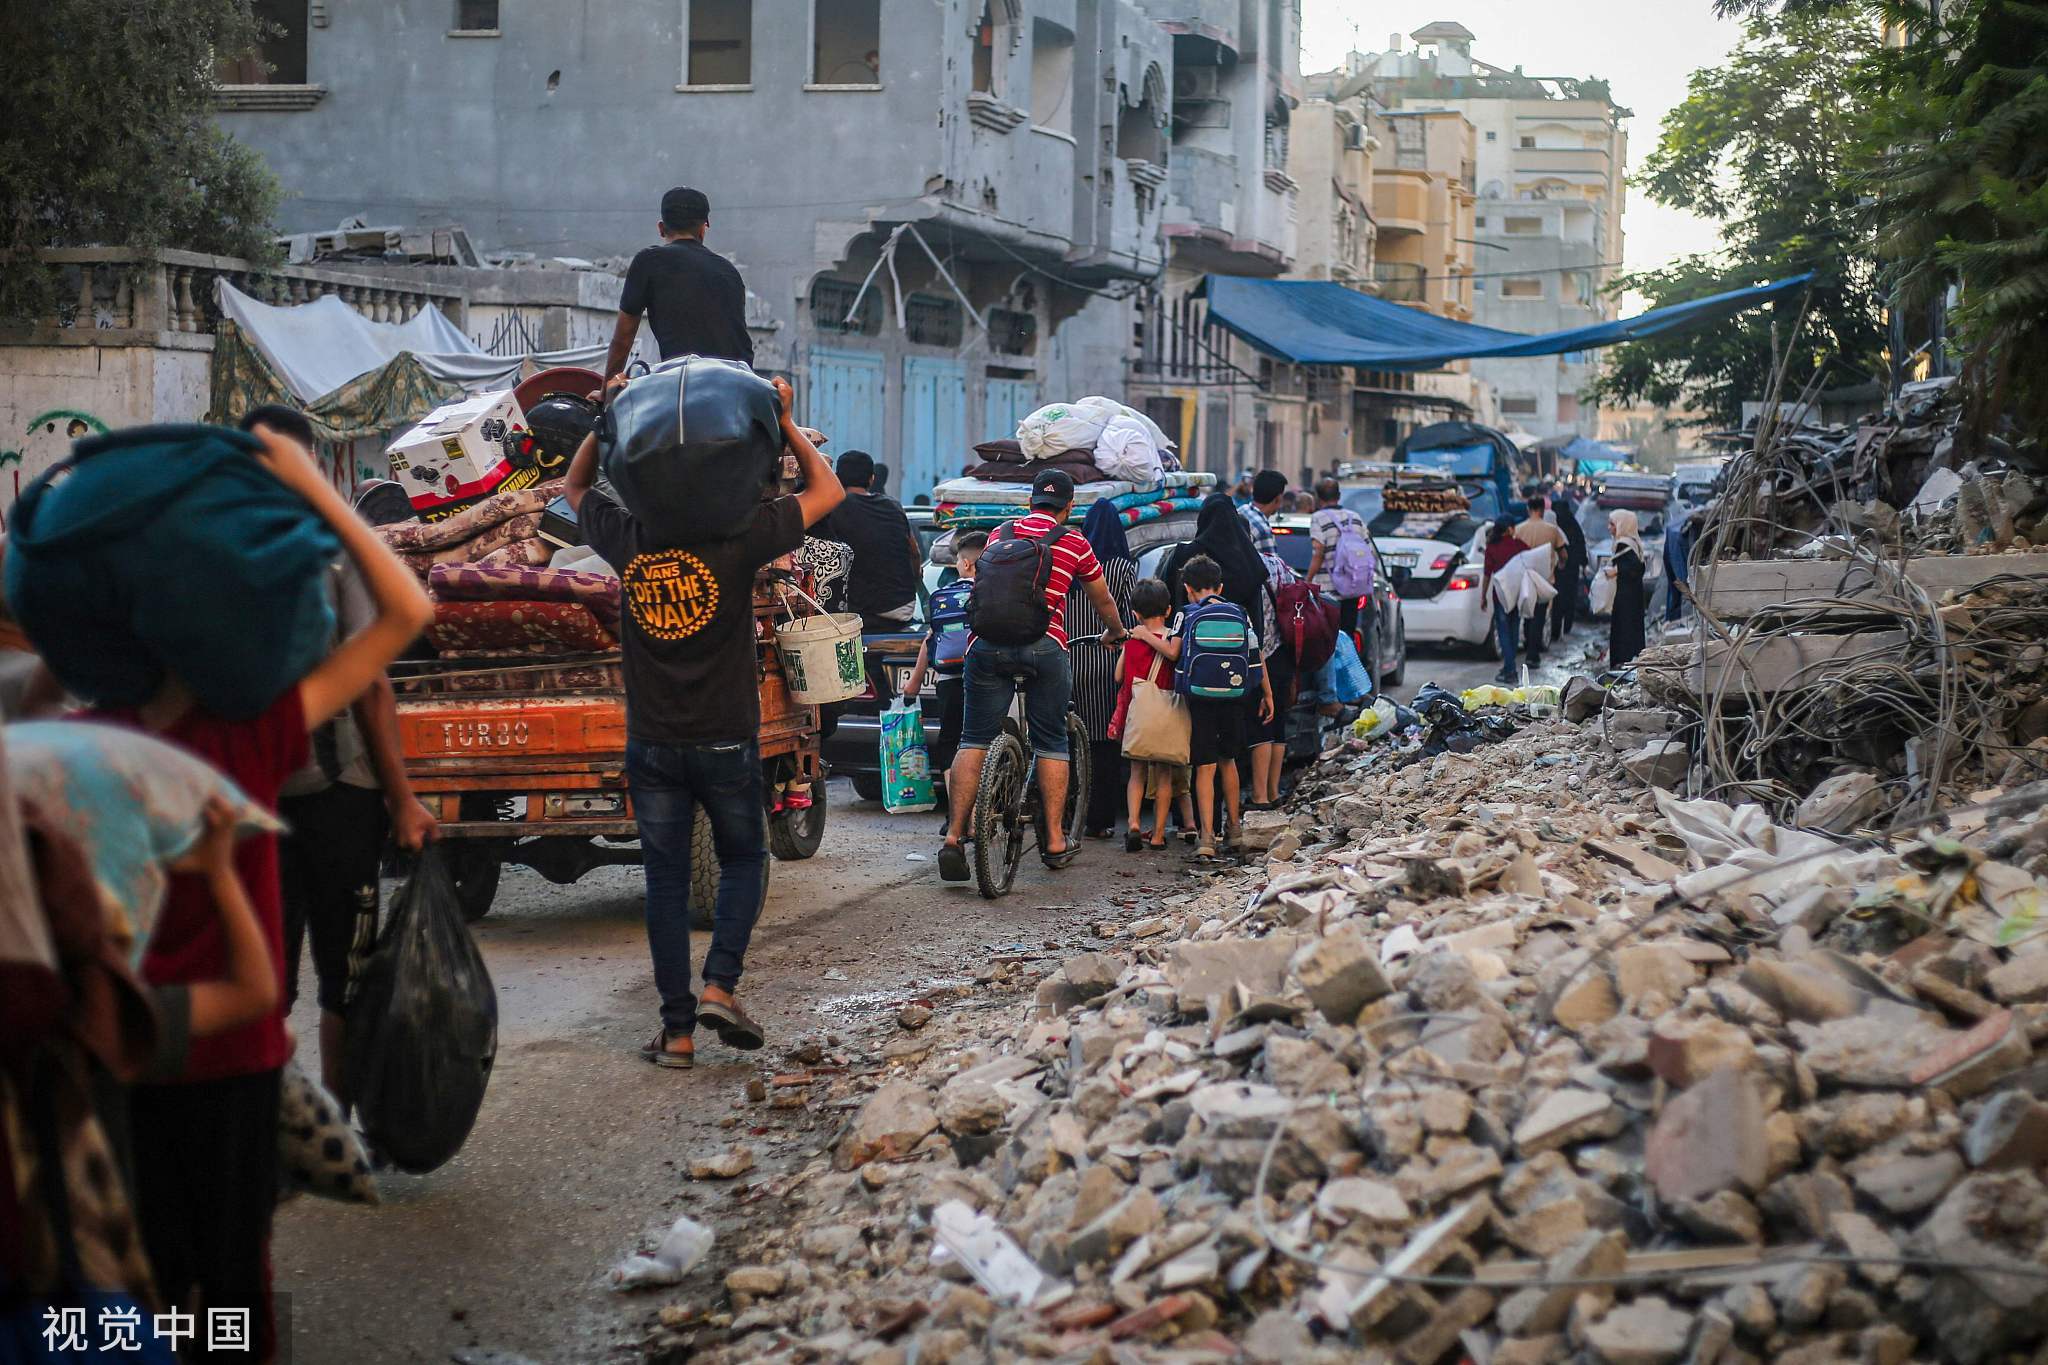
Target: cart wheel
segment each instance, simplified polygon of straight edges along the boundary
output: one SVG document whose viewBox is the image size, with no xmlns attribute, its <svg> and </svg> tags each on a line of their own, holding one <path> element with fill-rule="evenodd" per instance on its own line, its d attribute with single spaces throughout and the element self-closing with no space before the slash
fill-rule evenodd
<svg viewBox="0 0 2048 1365">
<path fill-rule="evenodd" d="M 708 815 L 699 809 L 693 829 L 691 853 L 690 904 L 691 928 L 700 931 L 708 931 L 713 927 L 716 898 L 720 875 L 720 864 Z M 771 860 L 764 862 L 761 907 L 765 904 Z"/>
<path fill-rule="evenodd" d="M 501 851 L 496 841 L 482 840 L 449 841 L 447 863 L 456 891 L 459 905 L 466 921 L 472 923 L 482 919 L 490 910 L 499 885 L 503 865 Z"/>
<path fill-rule="evenodd" d="M 769 848 L 774 858 L 782 860 L 801 860 L 810 858 L 816 854 L 821 844 L 827 819 L 826 782 L 819 780 L 811 785 L 812 805 L 802 810 L 771 814 L 768 819 Z"/>
</svg>

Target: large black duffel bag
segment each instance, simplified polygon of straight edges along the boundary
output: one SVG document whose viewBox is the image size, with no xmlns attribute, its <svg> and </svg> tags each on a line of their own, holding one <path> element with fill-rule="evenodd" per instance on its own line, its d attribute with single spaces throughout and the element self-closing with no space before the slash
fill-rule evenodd
<svg viewBox="0 0 2048 1365">
<path fill-rule="evenodd" d="M 659 539 L 678 544 L 730 538 L 744 530 L 764 490 L 777 484 L 781 468 L 780 404 L 772 385 L 742 363 L 696 356 L 675 357 L 629 383 L 612 398 L 598 427 L 602 468 L 628 510 Z"/>
</svg>

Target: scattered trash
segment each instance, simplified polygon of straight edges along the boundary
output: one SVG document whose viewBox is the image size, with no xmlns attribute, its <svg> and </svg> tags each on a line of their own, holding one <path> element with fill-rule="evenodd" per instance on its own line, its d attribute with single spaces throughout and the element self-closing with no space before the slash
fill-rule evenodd
<svg viewBox="0 0 2048 1365">
<path fill-rule="evenodd" d="M 990 1295 L 1001 1302 L 1020 1306 L 1035 1301 L 1048 1281 L 1046 1275 L 992 1219 L 956 1200 L 939 1205 L 931 1214 L 935 1241 L 931 1260 L 938 1266 L 955 1257 Z"/>
<path fill-rule="evenodd" d="M 686 1216 L 675 1219 L 652 1256 L 632 1255 L 621 1262 L 610 1271 L 611 1288 L 621 1291 L 677 1283 L 707 1255 L 715 1240 L 712 1229 Z"/>
</svg>

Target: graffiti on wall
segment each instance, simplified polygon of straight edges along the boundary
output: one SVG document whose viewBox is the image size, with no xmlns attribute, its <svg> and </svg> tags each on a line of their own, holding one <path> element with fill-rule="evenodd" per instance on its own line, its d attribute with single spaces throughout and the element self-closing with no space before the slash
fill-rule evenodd
<svg viewBox="0 0 2048 1365">
<path fill-rule="evenodd" d="M 0 534 L 5 532 L 7 514 L 24 486 L 66 457 L 75 441 L 86 436 L 106 433 L 108 427 L 92 414 L 78 410 L 56 409 L 38 415 L 28 423 L 18 448 L 0 448 Z"/>
</svg>

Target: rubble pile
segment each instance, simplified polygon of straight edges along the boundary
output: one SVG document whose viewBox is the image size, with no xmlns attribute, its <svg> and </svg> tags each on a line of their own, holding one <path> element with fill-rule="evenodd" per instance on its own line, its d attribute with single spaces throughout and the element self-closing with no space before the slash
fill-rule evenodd
<svg viewBox="0 0 2048 1365">
<path fill-rule="evenodd" d="M 1853 430 L 1778 426 L 1760 430 L 1752 448 L 1732 458 L 1693 528 L 1689 595 L 1697 609 L 1694 628 L 1638 656 L 1636 673 L 1656 703 L 1680 710 L 1690 771 L 1683 785 L 1694 794 L 1762 805 L 1782 819 L 1822 783 L 1859 776 L 1877 784 L 1868 820 L 1883 825 L 1924 815 L 1981 787 L 2048 776 L 2048 552 L 2048 468 L 2037 444 L 1969 429 L 1947 380 L 1909 387 L 1886 414 Z"/>
<path fill-rule="evenodd" d="M 1294 809 L 1247 818 L 1262 865 L 1099 925 L 1093 951 L 993 963 L 980 981 L 908 1006 L 878 1034 L 800 1051 L 735 1123 L 809 1125 L 809 1159 L 746 1194 L 772 1208 L 722 1290 L 662 1308 L 652 1356 L 709 1361 L 1402 1361 L 1804 1362 L 2004 1359 L 2048 1342 L 2048 1105 L 2036 1097 L 2035 1045 L 2048 1036 L 2048 927 L 2038 923 L 2048 851 L 2039 790 L 1994 795 L 1913 839 L 1842 841 L 1821 830 L 1859 825 L 1860 788 L 1817 794 L 1811 828 L 1774 824 L 1760 808 L 1681 800 L 1630 775 L 1649 722 L 1584 683 L 1481 754 L 1443 752 L 1402 766 L 1370 739 L 1344 740 L 1304 779 Z"/>
</svg>

